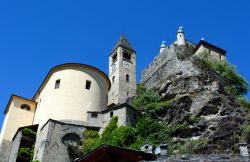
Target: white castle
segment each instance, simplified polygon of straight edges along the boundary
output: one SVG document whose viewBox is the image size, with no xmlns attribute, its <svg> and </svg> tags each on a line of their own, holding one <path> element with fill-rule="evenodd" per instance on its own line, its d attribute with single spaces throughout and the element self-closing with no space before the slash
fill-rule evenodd
<svg viewBox="0 0 250 162">
<path fill-rule="evenodd" d="M 12 95 L 8 103 L 4 112 L 5 116 L 0 137 L 0 162 L 5 162 L 24 161 L 18 155 L 19 148 L 26 146 L 35 145 L 33 159 L 42 162 L 68 162 L 74 159 L 74 155 L 68 153 L 67 148 L 70 143 L 78 146 L 82 136 L 82 132 L 87 129 L 92 129 L 100 131 L 105 127 L 113 116 L 119 116 L 118 125 L 129 125 L 134 126 L 140 114 L 140 113 L 127 103 L 136 95 L 136 52 L 123 34 L 109 56 L 109 76 L 97 68 L 84 64 L 71 63 L 59 65 L 51 69 L 34 95 L 32 99 L 27 99 L 16 95 Z M 225 51 L 202 40 L 195 47 L 195 53 L 203 50 L 207 50 L 211 56 L 217 59 L 225 60 Z M 180 46 L 187 44 L 182 27 L 177 31 L 177 41 L 174 43 Z M 23 129 L 28 128 L 36 132 L 36 136 L 33 140 L 26 137 Z M 160 50 L 161 54 L 167 47 L 163 44 Z"/>
</svg>

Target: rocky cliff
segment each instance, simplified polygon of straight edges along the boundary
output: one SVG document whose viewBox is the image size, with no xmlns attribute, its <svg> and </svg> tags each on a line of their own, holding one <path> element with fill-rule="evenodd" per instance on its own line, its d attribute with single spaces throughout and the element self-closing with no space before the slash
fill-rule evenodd
<svg viewBox="0 0 250 162">
<path fill-rule="evenodd" d="M 200 139 L 199 145 L 195 148 L 194 153 L 203 153 L 208 154 L 213 153 L 238 152 L 238 144 L 247 138 L 243 134 L 243 128 L 247 126 L 248 122 L 248 108 L 245 107 L 240 103 L 236 101 L 236 93 L 230 93 L 227 89 L 230 82 L 225 78 L 228 76 L 223 76 L 210 67 L 206 66 L 192 57 L 185 57 L 180 58 L 180 54 L 188 56 L 190 52 L 186 46 L 180 47 L 172 45 L 168 47 L 154 59 L 153 63 L 151 64 L 142 72 L 141 81 L 147 89 L 154 89 L 159 93 L 162 101 L 172 101 L 171 108 L 166 109 L 162 109 L 156 113 L 159 119 L 163 120 L 167 125 L 173 127 L 181 124 L 187 126 L 187 128 L 174 134 L 173 137 L 173 141 L 175 144 L 187 142 L 188 139 Z"/>
</svg>

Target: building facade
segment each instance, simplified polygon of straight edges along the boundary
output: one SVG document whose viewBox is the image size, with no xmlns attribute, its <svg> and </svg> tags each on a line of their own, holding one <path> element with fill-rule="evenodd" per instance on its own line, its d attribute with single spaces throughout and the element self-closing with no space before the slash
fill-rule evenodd
<svg viewBox="0 0 250 162">
<path fill-rule="evenodd" d="M 104 128 L 114 116 L 118 116 L 118 126 L 127 125 L 134 126 L 140 115 L 138 111 L 128 104 L 129 100 L 136 96 L 136 52 L 123 33 L 109 56 L 109 76 L 97 68 L 84 64 L 71 63 L 59 65 L 51 69 L 40 86 L 32 99 L 27 99 L 16 95 L 12 95 L 4 111 L 5 117 L 0 136 L 0 162 L 26 161 L 19 153 L 21 147 L 34 147 L 34 160 L 38 160 L 41 162 L 68 162 L 77 159 L 80 148 L 80 141 L 82 138 L 82 131 L 90 129 L 102 132 Z M 225 51 L 202 40 L 198 45 L 193 44 L 185 39 L 183 28 L 179 28 L 176 34 L 177 40 L 169 46 L 165 46 L 163 42 L 160 48 L 160 54 L 154 60 L 142 73 L 141 79 L 145 84 L 145 86 L 149 87 L 161 79 L 156 77 L 152 77 L 157 71 L 162 69 L 167 62 L 169 66 L 178 63 L 178 59 L 175 53 L 177 47 L 185 47 L 191 45 L 195 47 L 194 54 L 197 55 L 205 50 L 210 51 L 212 60 L 226 60 Z M 31 129 L 33 133 L 36 132 L 35 136 L 27 134 L 27 128 Z M 179 67 L 185 68 L 189 68 L 188 65 L 183 64 Z M 166 67 L 168 73 L 170 68 Z"/>
<path fill-rule="evenodd" d="M 89 129 L 101 131 L 109 122 L 113 116 L 119 116 L 119 125 L 134 125 L 139 115 L 135 109 L 126 103 L 127 99 L 136 95 L 136 80 L 135 73 L 136 62 L 135 51 L 127 40 L 123 34 L 111 53 L 110 60 L 110 68 L 115 65 L 111 65 L 113 55 L 117 56 L 115 73 L 110 72 L 110 77 L 100 70 L 94 67 L 85 64 L 71 63 L 59 65 L 51 69 L 40 86 L 32 99 L 27 99 L 13 94 L 5 110 L 5 117 L 1 132 L 0 141 L 0 162 L 26 161 L 19 153 L 21 147 L 32 147 L 34 144 L 34 160 L 38 160 L 41 162 L 50 162 L 63 161 L 68 162 L 74 160 L 77 156 L 69 152 L 69 146 L 79 147 L 79 140 L 82 139 L 82 131 Z M 36 133 L 36 137 L 28 137 L 26 128 L 31 128 Z M 109 92 L 110 91 L 117 96 L 111 99 L 108 98 Z M 109 80 L 116 76 L 115 83 Z"/>
</svg>

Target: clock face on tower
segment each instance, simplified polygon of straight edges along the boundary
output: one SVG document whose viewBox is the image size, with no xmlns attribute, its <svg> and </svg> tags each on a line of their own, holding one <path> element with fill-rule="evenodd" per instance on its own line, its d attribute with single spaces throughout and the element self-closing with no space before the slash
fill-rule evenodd
<svg viewBox="0 0 250 162">
<path fill-rule="evenodd" d="M 123 67 L 128 68 L 130 67 L 130 63 L 126 61 L 123 60 Z"/>
</svg>

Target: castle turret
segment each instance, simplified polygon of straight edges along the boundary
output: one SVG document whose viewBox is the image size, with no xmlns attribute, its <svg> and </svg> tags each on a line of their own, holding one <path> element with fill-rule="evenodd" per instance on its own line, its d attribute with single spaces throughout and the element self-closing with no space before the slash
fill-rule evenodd
<svg viewBox="0 0 250 162">
<path fill-rule="evenodd" d="M 184 34 L 183 27 L 179 27 L 179 30 L 177 32 L 177 41 L 176 41 L 178 46 L 185 45 L 185 35 Z"/>
<path fill-rule="evenodd" d="M 128 98 L 134 97 L 136 94 L 136 53 L 126 38 L 124 34 L 122 34 L 114 49 L 112 51 L 110 56 L 109 57 L 109 77 L 111 81 L 111 88 L 109 92 L 108 101 L 108 105 L 115 104 L 121 104 L 126 102 Z"/>
<path fill-rule="evenodd" d="M 164 42 L 163 40 L 160 48 L 160 53 L 163 53 L 166 48 L 165 44 L 165 40 Z"/>
</svg>

